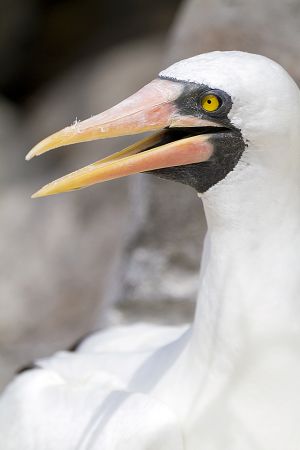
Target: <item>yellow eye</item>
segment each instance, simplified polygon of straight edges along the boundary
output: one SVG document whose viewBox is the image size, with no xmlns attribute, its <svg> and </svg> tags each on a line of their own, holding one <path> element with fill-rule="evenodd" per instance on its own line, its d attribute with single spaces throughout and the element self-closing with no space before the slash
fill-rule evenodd
<svg viewBox="0 0 300 450">
<path fill-rule="evenodd" d="M 216 95 L 212 94 L 206 94 L 201 100 L 201 106 L 205 111 L 212 112 L 216 111 L 221 105 L 221 103 L 219 99 Z"/>
</svg>

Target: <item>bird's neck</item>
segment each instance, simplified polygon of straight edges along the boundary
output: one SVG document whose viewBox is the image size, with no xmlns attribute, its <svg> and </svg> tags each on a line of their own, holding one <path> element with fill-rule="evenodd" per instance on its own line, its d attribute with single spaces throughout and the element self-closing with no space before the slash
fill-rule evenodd
<svg viewBox="0 0 300 450">
<path fill-rule="evenodd" d="M 300 223 L 299 188 L 289 181 L 285 183 L 265 173 L 261 173 L 261 180 L 255 175 L 251 181 L 251 168 L 247 186 L 242 183 L 237 190 L 228 179 L 222 187 L 222 192 L 209 192 L 203 199 L 208 225 L 201 272 L 199 295 L 191 343 L 197 347 L 197 351 L 202 360 L 211 363 L 216 360 L 218 364 L 234 360 L 248 350 L 274 339 L 282 339 L 288 336 L 300 336 Z"/>
</svg>

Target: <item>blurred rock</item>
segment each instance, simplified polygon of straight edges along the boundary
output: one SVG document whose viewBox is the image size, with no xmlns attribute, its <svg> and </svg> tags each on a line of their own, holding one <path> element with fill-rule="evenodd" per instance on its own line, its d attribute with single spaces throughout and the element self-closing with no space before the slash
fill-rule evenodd
<svg viewBox="0 0 300 450">
<path fill-rule="evenodd" d="M 19 91 L 19 84 L 22 84 L 25 75 L 22 71 L 23 65 L 27 66 L 28 58 L 29 43 L 33 35 L 37 25 L 36 21 L 37 15 L 37 4 L 36 0 L 26 0 L 26 3 L 22 0 L 0 0 L 0 63 L 1 67 L 0 76 L 0 91 L 5 91 L 7 84 L 12 84 L 14 92 L 13 97 L 17 96 Z M 26 48 L 28 51 L 24 51 Z"/>
<path fill-rule="evenodd" d="M 202 243 L 206 228 L 205 219 L 201 203 L 191 188 L 146 176 L 132 180 L 131 196 L 134 207 L 134 224 L 130 237 L 125 247 L 123 261 L 116 276 L 122 282 L 109 292 L 111 304 L 117 304 L 123 320 L 128 321 L 145 318 L 145 310 L 150 318 L 158 322 L 175 323 L 192 318 L 196 293 Z M 252 2 L 245 0 L 191 0 L 184 3 L 170 34 L 169 43 L 169 50 L 165 56 L 165 68 L 173 62 L 204 52 L 216 50 L 241 50 L 264 54 L 282 63 L 299 82 L 300 80 L 300 67 L 298 63 L 300 54 L 299 44 L 296 38 L 299 34 L 300 22 L 300 4 L 298 0 L 256 0 Z"/>
<path fill-rule="evenodd" d="M 205 229 L 204 217 L 201 213 L 201 204 L 195 193 L 188 187 L 156 178 L 151 175 L 142 175 L 131 180 L 131 199 L 133 206 L 133 212 L 131 218 L 131 231 L 115 278 L 119 280 L 119 284 L 113 285 L 108 292 L 110 296 L 110 304 L 117 304 L 117 309 L 121 314 L 122 321 L 129 322 L 137 320 L 149 320 L 161 323 L 178 323 L 185 322 L 191 319 L 194 309 L 195 296 L 198 284 L 198 271 L 202 245 Z"/>
<path fill-rule="evenodd" d="M 126 191 L 118 183 L 100 193 L 95 190 L 91 190 L 88 197 L 72 196 L 66 201 L 66 197 L 56 197 L 40 202 L 29 200 L 32 184 L 13 186 L 0 196 L 1 220 L 1 234 L 5 239 L 0 240 L 1 259 L 0 264 L 0 354 L 13 369 L 39 355 L 43 355 L 68 346 L 80 336 L 100 325 L 99 303 L 117 253 L 122 243 L 122 224 L 126 214 Z M 3 368 L 3 363 L 0 369 L 0 379 Z"/>
<path fill-rule="evenodd" d="M 0 386 L 4 384 L 18 367 L 38 357 L 68 346 L 81 336 L 101 326 L 103 318 L 103 301 L 111 273 L 125 240 L 124 232 L 129 214 L 128 209 L 127 180 L 121 180 L 74 193 L 35 201 L 30 199 L 30 194 L 47 181 L 78 166 L 91 162 L 126 145 L 128 138 L 81 146 L 56 152 L 34 160 L 29 164 L 24 161 L 25 152 L 41 138 L 78 118 L 89 116 L 104 109 L 128 95 L 150 79 L 157 70 L 160 52 L 160 44 L 152 39 L 137 44 L 133 43 L 118 48 L 84 67 L 80 67 L 40 94 L 31 107 L 29 118 L 21 123 L 7 105 L 0 103 L 0 170 L 1 178 L 0 209 L 1 213 L 0 230 L 1 235 L 0 246 L 1 257 L 0 266 Z M 19 143 L 14 142 L 17 135 Z"/>
<path fill-rule="evenodd" d="M 13 174 L 9 168 L 13 168 L 13 173 L 16 174 L 20 173 L 25 165 L 21 157 L 20 159 L 20 154 L 17 150 L 22 141 L 19 134 L 21 125 L 21 118 L 13 105 L 3 98 L 0 97 L 0 184 L 1 190 L 8 183 L 16 181 L 12 179 Z"/>
<path fill-rule="evenodd" d="M 169 28 L 180 0 L 125 0 L 114 2 L 94 0 L 0 0 L 0 93 L 17 102 L 24 102 L 34 91 L 45 83 L 67 71 L 71 64 L 77 64 L 80 59 L 84 65 L 87 59 L 99 54 L 125 41 L 142 39 L 146 36 L 157 34 L 163 34 Z"/>
<path fill-rule="evenodd" d="M 216 50 L 239 50 L 262 54 L 276 60 L 286 68 L 296 80 L 300 81 L 299 46 L 298 38 L 300 30 L 300 0 L 254 0 L 250 1 L 244 0 L 212 0 L 208 2 L 203 0 L 190 0 L 183 3 L 181 9 L 169 38 L 170 49 L 167 59 L 167 64 L 201 53 Z"/>
</svg>

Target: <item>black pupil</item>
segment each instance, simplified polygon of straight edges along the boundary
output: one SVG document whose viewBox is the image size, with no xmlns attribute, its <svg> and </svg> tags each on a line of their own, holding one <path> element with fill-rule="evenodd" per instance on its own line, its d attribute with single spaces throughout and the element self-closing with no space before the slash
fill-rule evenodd
<svg viewBox="0 0 300 450">
<path fill-rule="evenodd" d="M 211 104 L 211 100 L 209 98 L 207 102 L 210 104 Z"/>
</svg>

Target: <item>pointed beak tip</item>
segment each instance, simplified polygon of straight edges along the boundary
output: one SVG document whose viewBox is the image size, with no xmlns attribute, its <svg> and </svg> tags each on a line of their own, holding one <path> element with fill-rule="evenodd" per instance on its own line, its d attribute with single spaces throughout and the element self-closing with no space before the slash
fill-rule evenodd
<svg viewBox="0 0 300 450">
<path fill-rule="evenodd" d="M 36 192 L 31 195 L 31 199 L 33 199 L 41 197 L 42 196 L 39 192 L 41 191 L 38 191 Z"/>
<path fill-rule="evenodd" d="M 62 133 L 66 130 L 61 130 L 63 131 L 57 132 L 47 137 L 39 142 L 29 151 L 25 157 L 25 160 L 28 161 L 32 159 L 37 156 L 39 156 L 45 153 L 50 150 L 54 149 L 63 145 L 67 145 L 68 143 L 69 142 L 63 143 L 61 142 L 62 138 Z"/>
<path fill-rule="evenodd" d="M 43 146 L 42 148 L 41 142 L 36 145 L 26 154 L 25 159 L 27 161 L 31 160 L 32 159 L 36 156 L 39 156 L 43 151 L 42 152 Z"/>
<path fill-rule="evenodd" d="M 54 194 L 56 192 L 51 192 L 48 187 L 48 185 L 45 186 L 41 188 L 37 191 L 32 194 L 31 197 L 33 199 L 44 197 Z"/>
<path fill-rule="evenodd" d="M 31 149 L 26 155 L 25 158 L 26 161 L 30 161 L 34 156 L 33 152 L 32 151 Z"/>
<path fill-rule="evenodd" d="M 35 145 L 27 154 L 25 158 L 28 161 L 32 159 L 37 156 L 39 156 L 50 150 L 57 147 L 56 143 L 53 143 L 53 140 L 52 135 L 47 138 L 44 139 Z"/>
</svg>

